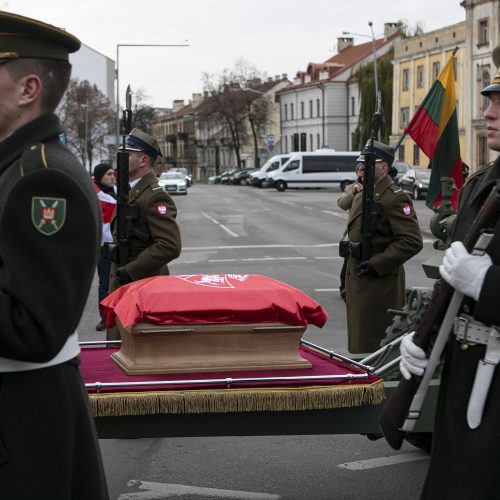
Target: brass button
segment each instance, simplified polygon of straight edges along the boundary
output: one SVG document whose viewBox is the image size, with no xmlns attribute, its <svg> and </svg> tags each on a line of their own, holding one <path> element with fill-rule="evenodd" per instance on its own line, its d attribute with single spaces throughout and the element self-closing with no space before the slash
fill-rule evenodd
<svg viewBox="0 0 500 500">
<path fill-rule="evenodd" d="M 462 309 L 464 313 L 469 314 L 470 312 L 470 308 L 468 304 L 464 304 Z"/>
<path fill-rule="evenodd" d="M 466 350 L 469 348 L 469 344 L 465 342 L 461 342 L 460 345 L 460 349 L 465 351 Z"/>
</svg>

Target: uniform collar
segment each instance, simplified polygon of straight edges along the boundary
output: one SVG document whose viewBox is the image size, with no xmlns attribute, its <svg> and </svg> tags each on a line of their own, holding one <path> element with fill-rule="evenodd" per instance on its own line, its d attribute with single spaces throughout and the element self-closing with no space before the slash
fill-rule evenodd
<svg viewBox="0 0 500 500">
<path fill-rule="evenodd" d="M 131 188 L 129 193 L 130 201 L 134 200 L 149 186 L 154 183 L 157 183 L 158 180 L 155 173 L 151 171 L 139 179 L 137 183 Z"/>
<path fill-rule="evenodd" d="M 20 128 L 0 143 L 0 173 L 21 155 L 27 147 L 38 142 L 45 142 L 50 139 L 59 137 L 57 136 L 63 132 L 63 130 L 58 117 L 54 114 L 46 114 L 34 120 Z"/>
</svg>

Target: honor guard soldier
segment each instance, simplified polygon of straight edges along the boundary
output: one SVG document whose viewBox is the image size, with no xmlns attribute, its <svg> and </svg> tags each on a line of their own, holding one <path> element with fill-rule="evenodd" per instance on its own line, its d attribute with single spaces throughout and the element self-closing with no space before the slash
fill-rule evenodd
<svg viewBox="0 0 500 500">
<path fill-rule="evenodd" d="M 500 182 L 500 156 L 495 161 L 469 176 L 460 193 L 458 211 L 453 233 L 453 242 L 446 252 L 440 270 L 442 278 L 465 296 L 446 351 L 433 437 L 431 460 L 421 499 L 462 499 L 489 500 L 500 496 L 500 476 L 498 472 L 500 465 L 500 372 L 497 366 L 500 358 L 500 309 L 498 301 L 498 292 L 500 281 L 500 220 L 492 221 L 494 236 L 483 255 L 471 255 L 461 242 L 494 186 Z M 491 84 L 480 93 L 489 98 L 489 105 L 484 113 L 488 149 L 500 152 L 500 68 Z M 413 343 L 411 336 L 403 338 L 401 346 L 402 360 L 400 366 L 402 374 L 409 380 L 412 375 L 421 376 L 428 361 L 425 352 Z M 500 45 L 493 52 L 494 63 L 500 67 Z"/>
<path fill-rule="evenodd" d="M 96 195 L 89 176 L 75 157 L 59 140 L 63 130 L 54 112 L 69 82 L 71 69 L 67 54 L 79 50 L 80 41 L 65 31 L 32 19 L 0 11 L 0 496 L 5 499 L 39 500 L 106 499 L 108 495 L 94 423 L 79 370 L 79 344 L 76 330 L 93 280 L 101 236 L 101 219 Z"/>
<path fill-rule="evenodd" d="M 380 343 L 391 320 L 388 309 L 402 309 L 406 303 L 404 263 L 419 252 L 423 245 L 419 224 L 411 200 L 405 192 L 394 184 L 389 174 L 394 158 L 394 149 L 380 142 L 373 140 L 373 152 L 376 156 L 374 178 L 374 199 L 379 208 L 374 226 L 375 230 L 371 236 L 369 261 L 361 262 L 362 218 L 362 209 L 363 189 L 354 196 L 348 218 L 347 235 L 349 240 L 346 279 L 346 296 L 348 339 L 348 350 L 352 353 L 368 353 L 379 349 Z M 358 175 L 364 176 L 365 154 L 371 151 L 371 139 L 364 148 L 358 161 L 362 164 Z"/>
<path fill-rule="evenodd" d="M 110 279 L 110 293 L 123 284 L 153 276 L 169 274 L 168 263 L 180 256 L 181 246 L 181 238 L 179 228 L 175 220 L 177 212 L 176 206 L 172 199 L 158 183 L 157 177 L 153 170 L 154 163 L 161 152 L 157 140 L 135 127 L 126 138 L 125 149 L 128 153 L 130 190 L 128 194 L 129 204 L 136 207 L 136 213 L 128 235 L 129 249 L 129 261 L 126 265 L 120 266 L 116 262 L 112 263 Z M 117 244 L 117 221 L 115 216 L 112 222 L 113 239 Z"/>
</svg>

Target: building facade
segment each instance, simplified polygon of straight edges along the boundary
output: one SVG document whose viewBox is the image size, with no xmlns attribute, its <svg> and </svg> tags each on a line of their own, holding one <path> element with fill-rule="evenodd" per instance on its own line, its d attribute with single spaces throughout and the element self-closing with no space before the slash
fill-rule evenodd
<svg viewBox="0 0 500 500">
<path fill-rule="evenodd" d="M 466 109 L 465 88 L 464 83 L 467 77 L 465 67 L 466 51 L 465 47 L 466 33 L 465 23 L 460 23 L 417 36 L 399 40 L 394 45 L 393 76 L 393 97 L 391 145 L 396 146 L 401 138 L 406 127 L 456 47 L 455 64 L 454 64 L 457 118 L 462 158 L 466 161 L 467 152 L 466 131 L 469 116 Z M 396 154 L 399 160 L 404 161 L 413 166 L 428 167 L 429 160 L 409 136 L 405 136 L 400 144 Z"/>
<path fill-rule="evenodd" d="M 395 41 L 400 38 L 397 23 L 386 23 L 383 38 L 365 44 L 354 45 L 352 37 L 343 37 L 338 39 L 337 48 L 338 53 L 323 63 L 310 63 L 305 72 L 299 71 L 292 85 L 278 92 L 281 110 L 281 152 L 312 151 L 323 147 L 327 147 L 342 151 L 352 150 L 353 135 L 359 121 L 360 99 L 357 81 L 355 75 L 359 67 L 383 56 L 391 49 Z"/>
</svg>

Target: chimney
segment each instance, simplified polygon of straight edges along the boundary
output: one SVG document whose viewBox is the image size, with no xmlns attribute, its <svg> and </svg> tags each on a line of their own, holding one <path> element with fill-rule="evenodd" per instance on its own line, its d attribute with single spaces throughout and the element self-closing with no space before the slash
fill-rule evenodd
<svg viewBox="0 0 500 500">
<path fill-rule="evenodd" d="M 267 80 L 267 82 L 272 82 L 273 80 L 273 78 L 272 77 L 268 77 Z"/>
<path fill-rule="evenodd" d="M 286 80 L 287 78 L 287 74 L 282 74 L 281 77 L 281 79 Z"/>
<path fill-rule="evenodd" d="M 399 23 L 389 22 L 385 23 L 384 24 L 384 37 L 386 38 L 400 31 L 400 27 Z"/>
<path fill-rule="evenodd" d="M 203 95 L 200 93 L 193 93 L 192 96 L 192 107 L 194 108 L 198 106 L 203 100 Z"/>
<path fill-rule="evenodd" d="M 181 109 L 185 104 L 184 105 L 184 100 L 175 100 L 173 101 L 172 112 L 175 113 Z"/>
<path fill-rule="evenodd" d="M 354 42 L 354 41 L 353 37 L 338 37 L 337 40 L 337 50 L 339 53 L 343 50 L 348 47 L 353 46 Z"/>
</svg>

